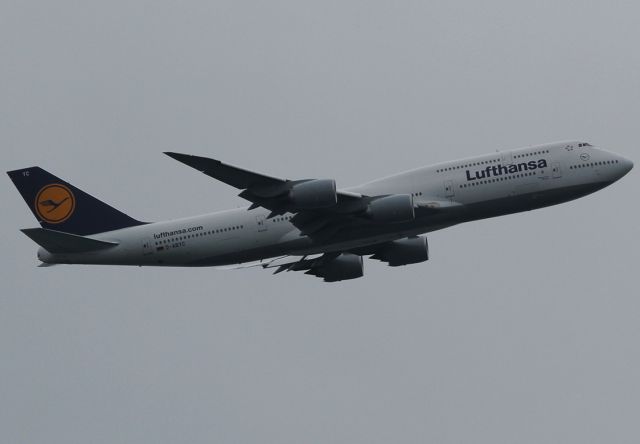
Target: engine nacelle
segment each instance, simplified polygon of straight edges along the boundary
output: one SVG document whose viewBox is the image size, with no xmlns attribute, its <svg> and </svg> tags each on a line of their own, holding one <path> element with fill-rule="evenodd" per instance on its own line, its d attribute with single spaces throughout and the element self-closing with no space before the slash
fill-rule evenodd
<svg viewBox="0 0 640 444">
<path fill-rule="evenodd" d="M 399 194 L 379 198 L 370 202 L 366 211 L 367 216 L 373 220 L 379 222 L 403 222 L 413 220 L 415 216 L 414 210 L 413 197 L 408 194 Z"/>
<path fill-rule="evenodd" d="M 374 259 L 378 259 L 382 261 L 387 262 L 389 266 L 399 266 L 423 262 L 429 260 L 429 253 L 427 237 L 411 237 L 390 242 L 382 249 L 371 257 Z"/>
<path fill-rule="evenodd" d="M 326 262 L 319 266 L 313 268 L 307 272 L 323 278 L 325 282 L 333 282 L 358 278 L 363 276 L 363 261 L 361 256 L 349 253 L 341 253 L 340 255 Z"/>
<path fill-rule="evenodd" d="M 335 180 L 329 179 L 317 179 L 296 184 L 289 192 L 289 201 L 295 206 L 302 209 L 314 209 L 331 207 L 337 205 L 337 197 Z"/>
</svg>

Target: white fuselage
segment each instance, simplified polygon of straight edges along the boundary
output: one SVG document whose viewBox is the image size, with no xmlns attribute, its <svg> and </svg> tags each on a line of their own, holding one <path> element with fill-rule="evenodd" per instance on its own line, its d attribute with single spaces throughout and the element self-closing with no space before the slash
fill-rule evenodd
<svg viewBox="0 0 640 444">
<path fill-rule="evenodd" d="M 303 255 L 347 250 L 429 232 L 464 222 L 538 208 L 572 200 L 594 192 L 616 181 L 631 169 L 632 163 L 621 156 L 578 142 L 561 142 L 495 153 L 420 168 L 370 182 L 347 190 L 365 195 L 412 194 L 417 207 L 415 220 L 403 223 L 372 224 L 347 229 L 327 241 L 320 242 L 304 235 L 289 221 L 291 214 L 268 218 L 269 210 L 241 208 L 175 220 L 151 223 L 93 235 L 94 239 L 117 242 L 117 247 L 88 253 L 54 255 L 41 248 L 37 254 L 41 261 L 48 263 L 71 263 L 161 266 L 199 266 L 236 264 L 285 255 Z"/>
</svg>

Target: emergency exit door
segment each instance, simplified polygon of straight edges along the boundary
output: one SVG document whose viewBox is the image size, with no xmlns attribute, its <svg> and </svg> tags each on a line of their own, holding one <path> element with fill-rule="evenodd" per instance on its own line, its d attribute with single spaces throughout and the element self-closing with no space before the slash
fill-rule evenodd
<svg viewBox="0 0 640 444">
<path fill-rule="evenodd" d="M 267 230 L 266 216 L 264 215 L 258 215 L 257 217 L 256 215 L 257 230 L 258 232 L 262 232 Z"/>
<path fill-rule="evenodd" d="M 444 188 L 445 196 L 449 198 L 453 198 L 455 194 L 454 189 L 454 185 L 452 180 L 448 180 L 444 182 Z"/>
</svg>

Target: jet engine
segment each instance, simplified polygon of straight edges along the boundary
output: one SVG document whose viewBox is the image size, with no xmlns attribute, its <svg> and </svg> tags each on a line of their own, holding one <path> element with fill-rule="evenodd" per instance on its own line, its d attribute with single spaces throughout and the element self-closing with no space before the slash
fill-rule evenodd
<svg viewBox="0 0 640 444">
<path fill-rule="evenodd" d="M 412 196 L 408 194 L 398 194 L 383 197 L 373 200 L 368 205 L 366 212 L 367 216 L 373 220 L 379 222 L 404 222 L 413 220 L 415 216 L 413 200 Z"/>
<path fill-rule="evenodd" d="M 290 191 L 288 197 L 291 203 L 298 208 L 303 209 L 315 209 L 331 207 L 337 205 L 337 197 L 335 180 L 329 179 L 317 179 L 303 182 L 294 185 Z"/>
<path fill-rule="evenodd" d="M 333 282 L 358 278 L 363 276 L 363 261 L 361 256 L 349 253 L 342 253 L 334 258 L 326 260 L 314 266 L 305 273 L 324 278 L 324 282 Z"/>
<path fill-rule="evenodd" d="M 377 259 L 388 263 L 389 266 L 399 266 L 417 263 L 427 261 L 429 258 L 428 243 L 426 237 L 411 237 L 390 242 L 385 245 L 370 258 Z"/>
</svg>

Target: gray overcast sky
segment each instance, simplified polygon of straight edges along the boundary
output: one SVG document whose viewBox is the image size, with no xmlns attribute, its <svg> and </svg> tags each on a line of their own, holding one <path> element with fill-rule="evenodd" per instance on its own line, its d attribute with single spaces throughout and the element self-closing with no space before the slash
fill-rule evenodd
<svg viewBox="0 0 640 444">
<path fill-rule="evenodd" d="M 637 443 L 640 439 L 640 303 L 637 292 L 639 251 L 638 167 L 628 177 L 599 193 L 561 206 L 456 227 L 429 235 L 432 259 L 427 263 L 394 269 L 367 260 L 365 278 L 332 285 L 299 273 L 272 275 L 261 270 L 168 269 L 70 266 L 36 269 L 35 245 L 17 230 L 37 224 L 7 177 L 0 191 L 3 204 L 0 311 L 0 441 L 10 443 L 272 442 L 277 443 Z M 638 125 L 640 113 L 640 8 L 636 2 L 552 1 L 266 1 L 4 1 L 0 6 L 0 164 L 6 170 L 38 164 L 139 219 L 162 220 L 244 205 L 237 192 L 160 154 L 165 149 L 212 156 L 248 168 L 290 178 L 333 177 L 343 187 L 421 165 L 503 149 L 572 138 L 584 139 L 640 162 Z"/>
</svg>

